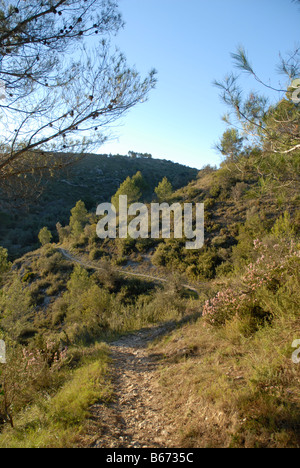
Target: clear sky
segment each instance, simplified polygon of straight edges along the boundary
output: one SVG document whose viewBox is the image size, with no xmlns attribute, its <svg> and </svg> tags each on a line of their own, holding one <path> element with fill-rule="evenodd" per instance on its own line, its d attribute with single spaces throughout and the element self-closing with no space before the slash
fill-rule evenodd
<svg viewBox="0 0 300 468">
<path fill-rule="evenodd" d="M 276 72 L 280 52 L 284 55 L 293 51 L 296 46 L 300 44 L 299 28 L 300 22 L 300 3 L 296 4 L 289 0 L 120 0 L 120 6 L 126 25 L 116 38 L 115 42 L 126 56 L 130 65 L 135 65 L 138 71 L 144 74 L 154 67 L 158 72 L 158 86 L 151 92 L 149 101 L 132 109 L 114 130 L 117 139 L 107 143 L 98 151 L 102 153 L 127 154 L 129 150 L 151 154 L 156 158 L 162 158 L 199 168 L 207 164 L 220 164 L 220 157 L 213 148 L 226 128 L 220 117 L 226 112 L 226 106 L 220 101 L 218 90 L 212 83 L 215 79 L 220 80 L 233 69 L 230 53 L 235 51 L 239 45 L 243 45 L 247 51 L 255 70 L 265 80 L 277 86 L 280 80 L 285 81 L 284 76 L 279 76 Z M 243 76 L 243 82 L 248 90 L 258 89 L 254 81 Z M 271 99 L 276 99 L 280 96 L 272 95 Z"/>
</svg>

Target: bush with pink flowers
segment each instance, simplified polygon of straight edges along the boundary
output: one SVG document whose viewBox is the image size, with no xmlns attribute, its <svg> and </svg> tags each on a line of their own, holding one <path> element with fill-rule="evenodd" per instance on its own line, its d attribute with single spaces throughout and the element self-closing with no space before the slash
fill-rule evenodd
<svg viewBox="0 0 300 468">
<path fill-rule="evenodd" d="M 232 281 L 212 299 L 206 301 L 203 311 L 203 315 L 210 324 L 218 326 L 222 325 L 234 317 L 249 318 L 254 328 L 271 321 L 273 316 L 286 312 L 291 313 L 298 311 L 300 304 L 299 294 L 300 286 L 300 253 L 299 246 L 293 241 L 278 243 L 278 239 L 270 239 L 262 242 L 258 239 L 254 241 L 254 249 L 257 255 L 256 261 L 248 265 L 244 273 L 239 280 Z"/>
</svg>

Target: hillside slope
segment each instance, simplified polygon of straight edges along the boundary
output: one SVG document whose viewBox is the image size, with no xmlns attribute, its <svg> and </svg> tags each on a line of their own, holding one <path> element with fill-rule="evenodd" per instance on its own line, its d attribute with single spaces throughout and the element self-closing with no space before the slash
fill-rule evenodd
<svg viewBox="0 0 300 468">
<path fill-rule="evenodd" d="M 114 156 L 89 154 L 75 164 L 47 179 L 42 179 L 38 186 L 29 191 L 32 196 L 33 191 L 40 193 L 39 199 L 24 200 L 25 205 L 21 204 L 17 209 L 4 203 L 5 197 L 1 196 L 0 211 L 0 245 L 7 248 L 11 257 L 16 258 L 26 252 L 38 247 L 37 238 L 40 229 L 46 225 L 54 232 L 57 221 L 63 224 L 68 222 L 70 211 L 75 205 L 78 200 L 83 200 L 89 210 L 95 210 L 98 203 L 109 202 L 121 183 L 129 176 L 133 176 L 137 171 L 141 172 L 148 187 L 146 195 L 151 200 L 154 189 L 166 175 L 175 189 L 183 187 L 197 176 L 198 170 L 168 161 L 149 158 L 134 158 L 118 155 Z"/>
<path fill-rule="evenodd" d="M 300 304 L 299 187 L 292 185 L 285 191 L 263 186 L 258 175 L 249 164 L 244 174 L 225 165 L 218 170 L 208 167 L 199 172 L 198 178 L 173 193 L 170 201 L 205 203 L 205 247 L 196 251 L 186 251 L 184 240 L 99 239 L 95 234 L 97 218 L 92 210 L 89 215 L 80 207 L 83 222 L 74 230 L 71 224 L 59 229 L 60 244 L 52 243 L 25 255 L 9 265 L 3 253 L 1 266 L 2 286 L 0 300 L 1 334 L 10 345 L 8 382 L 12 382 L 9 395 L 16 403 L 2 411 L 2 429 L 0 446 L 111 446 L 115 447 L 178 445 L 185 447 L 300 447 L 299 366 L 293 345 L 300 339 L 299 316 Z M 162 417 L 168 426 L 166 432 L 157 433 L 151 421 L 152 416 Z M 148 392 L 158 396 L 156 405 L 146 398 L 137 375 L 141 371 Z M 149 340 L 150 349 L 140 349 L 139 337 L 147 333 L 156 341 Z M 77 393 L 78 379 L 89 382 L 88 388 Z M 110 414 L 117 421 L 113 428 L 108 425 Z M 122 359 L 123 363 L 109 362 L 109 356 Z M 122 378 L 123 364 L 132 366 Z M 165 331 L 162 336 L 156 335 L 156 329 Z M 9 428 L 10 417 L 16 429 Z"/>
</svg>

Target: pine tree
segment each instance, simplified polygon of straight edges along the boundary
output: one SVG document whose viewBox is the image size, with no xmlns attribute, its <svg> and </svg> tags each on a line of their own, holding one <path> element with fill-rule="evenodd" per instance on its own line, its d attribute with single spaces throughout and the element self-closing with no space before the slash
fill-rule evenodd
<svg viewBox="0 0 300 468">
<path fill-rule="evenodd" d="M 147 187 L 147 185 L 140 171 L 138 171 L 132 178 L 128 177 L 121 185 L 116 193 L 112 198 L 112 203 L 118 211 L 119 203 L 119 198 L 122 194 L 127 196 L 128 205 L 139 201 Z"/>
<path fill-rule="evenodd" d="M 8 251 L 2 247 L 0 247 L 0 276 L 7 271 L 8 271 L 11 265 L 9 261 L 8 260 Z"/>
<path fill-rule="evenodd" d="M 39 175 L 51 173 L 75 161 L 90 149 L 98 147 L 105 141 L 108 125 L 117 120 L 132 107 L 145 100 L 156 82 L 156 73 L 154 69 L 143 79 L 135 69 L 129 67 L 123 53 L 113 53 L 110 43 L 110 37 L 118 32 L 124 25 L 116 0 L 29 0 L 15 2 L 11 0 L 0 3 L 0 124 L 1 128 L 0 149 L 0 179 L 2 186 L 8 193 L 13 182 L 21 178 L 23 184 L 27 183 L 28 177 L 36 174 L 36 182 Z M 4 121 L 1 126 L 1 116 L 5 116 Z"/>
<path fill-rule="evenodd" d="M 52 238 L 53 237 L 51 233 L 47 227 L 45 227 L 41 229 L 38 236 L 40 242 L 42 246 L 49 244 L 51 242 Z"/>
<path fill-rule="evenodd" d="M 69 225 L 71 229 L 72 234 L 74 237 L 78 237 L 83 231 L 85 226 L 88 221 L 88 212 L 83 201 L 78 201 L 75 206 L 71 211 L 70 223 Z"/>
<path fill-rule="evenodd" d="M 168 202 L 171 197 L 173 192 L 173 188 L 171 183 L 168 181 L 167 177 L 164 177 L 163 179 L 158 185 L 155 189 L 155 192 L 160 203 L 164 202 Z"/>
</svg>

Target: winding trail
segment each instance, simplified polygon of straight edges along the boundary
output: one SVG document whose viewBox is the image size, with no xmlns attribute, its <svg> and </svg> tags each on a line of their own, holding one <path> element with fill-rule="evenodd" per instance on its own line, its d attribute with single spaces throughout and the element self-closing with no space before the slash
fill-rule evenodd
<svg viewBox="0 0 300 468">
<path fill-rule="evenodd" d="M 93 262 L 89 262 L 79 257 L 72 254 L 67 250 L 62 248 L 58 248 L 58 251 L 68 260 L 74 263 L 77 263 L 84 267 L 93 269 L 99 271 L 106 271 L 105 268 L 101 267 Z M 115 271 L 119 274 L 124 276 L 128 276 L 142 278 L 161 283 L 166 283 L 169 281 L 166 279 L 140 273 L 135 273 L 128 271 L 124 269 L 116 269 Z M 199 291 L 194 287 L 187 284 L 182 284 L 181 286 L 186 289 L 195 293 L 198 295 Z"/>
<path fill-rule="evenodd" d="M 140 330 L 132 334 L 124 336 L 110 344 L 112 361 L 111 370 L 111 377 L 115 398 L 113 402 L 108 405 L 97 403 L 91 407 L 91 416 L 88 422 L 87 431 L 80 441 L 79 446 L 85 448 L 174 448 L 178 446 L 176 431 L 176 426 L 171 416 L 165 412 L 163 398 L 158 383 L 158 356 L 152 354 L 147 345 L 157 338 L 171 332 L 179 323 L 170 322 L 159 326 Z M 58 249 L 67 260 L 95 270 L 106 271 L 103 267 L 74 255 L 63 248 Z M 134 276 L 162 283 L 168 283 L 165 279 L 119 269 L 115 271 L 125 276 Z M 181 285 L 185 288 L 198 294 L 197 290 L 189 285 Z"/>
<path fill-rule="evenodd" d="M 175 325 L 171 323 L 151 329 L 141 330 L 133 335 L 126 336 L 111 344 L 111 357 L 113 362 L 112 371 L 112 379 L 115 395 L 115 400 L 107 406 L 99 403 L 94 405 L 91 409 L 91 414 L 86 435 L 80 446 L 88 448 L 169 448 L 176 447 L 176 436 L 173 422 L 164 411 L 162 397 L 157 382 L 157 361 L 156 356 L 151 354 L 147 348 L 148 343 L 172 330 Z"/>
</svg>

